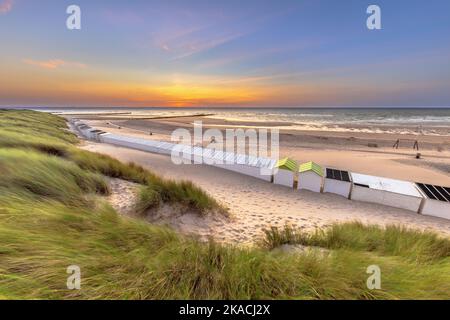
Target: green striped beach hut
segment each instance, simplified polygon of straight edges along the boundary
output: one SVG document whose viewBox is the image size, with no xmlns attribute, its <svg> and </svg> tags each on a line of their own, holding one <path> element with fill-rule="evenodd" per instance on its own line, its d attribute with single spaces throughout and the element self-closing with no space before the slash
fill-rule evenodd
<svg viewBox="0 0 450 320">
<path fill-rule="evenodd" d="M 315 192 L 321 192 L 323 182 L 324 172 L 321 166 L 314 162 L 310 161 L 311 162 L 302 163 L 299 167 L 298 183 L 297 188 L 300 189 L 304 189 L 309 190 Z"/>
<path fill-rule="evenodd" d="M 274 184 L 282 185 L 293 188 L 295 175 L 298 168 L 297 162 L 289 158 L 285 158 L 278 160 L 275 166 L 274 177 Z"/>
</svg>

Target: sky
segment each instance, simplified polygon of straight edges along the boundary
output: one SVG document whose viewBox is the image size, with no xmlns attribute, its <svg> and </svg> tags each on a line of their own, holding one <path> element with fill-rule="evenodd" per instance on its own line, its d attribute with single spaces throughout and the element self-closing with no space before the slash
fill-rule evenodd
<svg viewBox="0 0 450 320">
<path fill-rule="evenodd" d="M 162 1 L 70 0 L 0 0 L 0 106 L 99 107 L 185 107 L 241 107 L 390 106 L 394 107 L 421 106 L 425 107 L 450 106 L 450 0 L 342 0 L 282 0 L 274 1 L 254 0 Z M 381 30 L 369 30 L 366 25 L 367 6 L 377 4 L 381 10 Z M 68 30 L 66 8 L 73 3 L 81 8 L 81 30 Z"/>
</svg>

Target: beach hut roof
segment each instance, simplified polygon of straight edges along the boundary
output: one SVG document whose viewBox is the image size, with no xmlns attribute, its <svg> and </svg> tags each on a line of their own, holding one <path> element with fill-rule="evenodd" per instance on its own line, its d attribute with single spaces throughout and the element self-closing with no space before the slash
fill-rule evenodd
<svg viewBox="0 0 450 320">
<path fill-rule="evenodd" d="M 292 171 L 296 171 L 298 166 L 296 162 L 293 160 L 289 158 L 279 159 L 276 165 L 276 168 Z"/>
<path fill-rule="evenodd" d="M 450 189 L 449 187 L 445 187 L 427 184 L 420 183 L 416 183 L 419 188 L 425 193 L 428 198 L 435 200 L 446 202 L 450 202 Z"/>
<path fill-rule="evenodd" d="M 406 181 L 399 180 L 361 174 L 352 172 L 351 176 L 353 183 L 357 186 L 362 187 L 394 193 L 407 195 L 417 197 L 421 197 L 421 196 L 414 184 L 410 182 Z"/>
<path fill-rule="evenodd" d="M 326 168 L 326 178 L 341 181 L 350 182 L 350 176 L 348 171 L 340 170 L 336 169 Z"/>
<path fill-rule="evenodd" d="M 323 176 L 323 170 L 321 166 L 311 161 L 310 162 L 304 163 L 300 165 L 299 170 L 300 173 L 309 171 L 313 171 L 315 173 L 320 176 Z"/>
</svg>

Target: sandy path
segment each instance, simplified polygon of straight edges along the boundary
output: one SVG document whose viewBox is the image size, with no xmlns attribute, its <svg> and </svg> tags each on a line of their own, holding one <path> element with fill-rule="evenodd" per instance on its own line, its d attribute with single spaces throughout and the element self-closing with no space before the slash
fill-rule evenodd
<svg viewBox="0 0 450 320">
<path fill-rule="evenodd" d="M 438 218 L 423 216 L 404 210 L 349 200 L 332 194 L 319 194 L 307 191 L 299 191 L 275 185 L 250 177 L 213 167 L 198 165 L 174 165 L 168 156 L 161 155 L 104 144 L 86 142 L 82 148 L 91 151 L 107 154 L 125 162 L 132 161 L 168 178 L 190 180 L 194 182 L 228 207 L 233 218 L 230 222 L 223 219 L 207 219 L 195 217 L 188 215 L 177 218 L 176 227 L 184 232 L 197 234 L 203 237 L 211 236 L 220 241 L 245 244 L 255 242 L 262 234 L 262 229 L 271 226 L 283 226 L 288 224 L 309 230 L 319 227 L 326 227 L 332 223 L 358 220 L 367 223 L 384 225 L 389 224 L 399 224 L 413 228 L 425 230 L 433 230 L 442 234 L 450 235 L 450 221 Z"/>
<path fill-rule="evenodd" d="M 110 189 L 110 194 L 107 198 L 107 200 L 118 213 L 125 215 L 134 215 L 134 207 L 138 199 L 138 191 L 140 185 L 135 183 L 120 179 L 114 178 L 107 178 Z"/>
</svg>

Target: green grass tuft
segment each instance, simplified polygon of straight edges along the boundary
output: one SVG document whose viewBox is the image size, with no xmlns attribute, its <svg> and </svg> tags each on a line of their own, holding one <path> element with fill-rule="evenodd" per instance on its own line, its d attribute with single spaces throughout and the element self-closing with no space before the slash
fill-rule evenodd
<svg viewBox="0 0 450 320">
<path fill-rule="evenodd" d="M 72 162 L 56 157 L 30 150 L 25 150 L 2 148 L 0 151 L 0 167 L 2 170 L 2 176 L 0 180 L 0 187 L 7 188 L 15 188 L 28 191 L 34 195 L 44 198 L 51 198 L 66 203 L 76 203 L 85 199 L 85 193 L 96 193 L 104 195 L 109 193 L 108 186 L 102 177 L 97 174 L 85 171 Z"/>
<path fill-rule="evenodd" d="M 136 204 L 136 210 L 135 210 L 137 214 L 142 214 L 146 213 L 149 209 L 154 209 L 160 206 L 162 199 L 161 200 L 161 195 L 152 188 L 151 188 L 147 186 L 144 186 L 140 188 L 138 201 Z"/>
<path fill-rule="evenodd" d="M 415 262 L 422 263 L 437 261 L 441 259 L 450 257 L 450 239 L 439 237 L 435 233 L 423 231 L 414 230 L 399 226 L 392 225 L 385 227 L 364 225 L 359 222 L 336 224 L 325 230 L 319 230 L 314 233 L 306 233 L 288 226 L 283 229 L 273 228 L 269 230 L 265 230 L 265 237 L 262 244 L 267 248 L 272 249 L 280 246 L 286 244 L 321 247 L 336 250 L 341 249 L 365 252 L 375 252 L 382 255 L 397 256 L 402 257 Z"/>
</svg>

